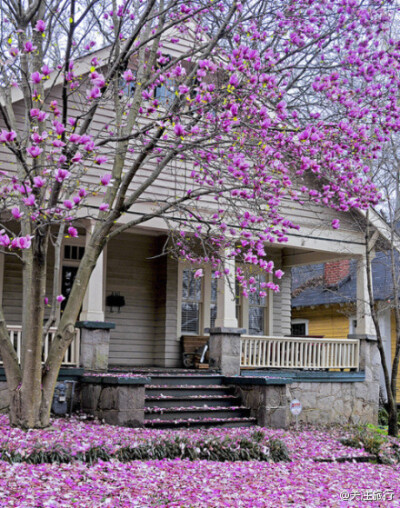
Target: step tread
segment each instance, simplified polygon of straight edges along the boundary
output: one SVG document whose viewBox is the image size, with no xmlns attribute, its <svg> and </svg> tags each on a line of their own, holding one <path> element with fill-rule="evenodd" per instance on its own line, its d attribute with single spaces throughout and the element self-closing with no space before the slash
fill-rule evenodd
<svg viewBox="0 0 400 508">
<path fill-rule="evenodd" d="M 163 389 L 167 390 L 169 389 L 173 390 L 180 389 L 201 389 L 205 390 L 212 389 L 231 389 L 229 386 L 225 385 L 191 385 L 187 384 L 181 385 L 156 385 L 150 384 L 152 385 L 145 385 L 146 390 L 157 389 Z"/>
<path fill-rule="evenodd" d="M 175 407 L 166 407 L 168 408 L 160 407 L 145 407 L 144 409 L 145 413 L 155 413 L 159 412 L 162 413 L 185 412 L 196 412 L 221 411 L 236 411 L 240 410 L 249 409 L 245 406 L 218 406 L 214 407 L 204 406 L 205 407 L 199 406 L 180 406 Z"/>
<path fill-rule="evenodd" d="M 166 420 L 160 419 L 148 420 L 144 422 L 144 427 L 161 426 L 165 426 L 167 427 L 183 425 L 189 426 L 194 425 L 205 425 L 209 426 L 216 425 L 226 425 L 238 423 L 249 424 L 257 425 L 257 419 L 253 417 L 236 417 L 228 418 L 224 418 L 207 418 L 203 419 L 199 418 L 185 418 L 173 420 Z"/>
<path fill-rule="evenodd" d="M 169 400 L 167 401 L 174 400 L 217 400 L 222 399 L 220 400 L 233 399 L 240 399 L 235 395 L 179 395 L 152 395 L 145 398 L 150 401 L 157 400 Z"/>
</svg>

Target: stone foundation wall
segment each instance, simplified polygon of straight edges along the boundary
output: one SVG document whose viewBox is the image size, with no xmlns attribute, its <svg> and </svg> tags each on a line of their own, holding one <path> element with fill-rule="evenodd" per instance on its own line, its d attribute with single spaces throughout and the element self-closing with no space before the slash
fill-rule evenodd
<svg viewBox="0 0 400 508">
<path fill-rule="evenodd" d="M 9 393 L 6 382 L 0 382 L 0 413 L 8 413 L 9 406 L 10 402 L 10 398 Z"/>
<path fill-rule="evenodd" d="M 93 415 L 111 425 L 118 425 L 134 427 L 142 427 L 144 419 L 144 410 L 145 390 L 144 385 L 132 384 L 123 385 L 113 384 L 107 384 L 103 383 L 93 384 L 83 383 L 80 390 L 81 408 L 84 412 Z"/>
<path fill-rule="evenodd" d="M 303 410 L 298 419 L 303 422 L 317 424 L 348 424 L 377 423 L 378 415 L 379 383 L 357 382 L 352 383 L 344 382 L 329 383 L 325 382 L 294 382 L 286 385 L 251 385 L 237 387 L 237 392 L 242 398 L 242 403 L 252 409 L 252 416 L 257 417 L 259 425 L 276 428 L 287 428 L 291 423 L 295 422 L 295 418 L 291 413 L 289 408 L 291 400 L 297 399 L 301 402 Z"/>
<path fill-rule="evenodd" d="M 366 382 L 360 383 L 294 383 L 287 386 L 287 394 L 289 401 L 296 398 L 302 402 L 303 410 L 298 420 L 310 423 L 317 423 L 328 424 L 332 423 L 347 424 L 355 424 L 370 423 L 377 424 L 378 418 L 379 383 L 370 384 Z M 295 420 L 289 410 L 288 415 L 289 423 Z"/>
</svg>

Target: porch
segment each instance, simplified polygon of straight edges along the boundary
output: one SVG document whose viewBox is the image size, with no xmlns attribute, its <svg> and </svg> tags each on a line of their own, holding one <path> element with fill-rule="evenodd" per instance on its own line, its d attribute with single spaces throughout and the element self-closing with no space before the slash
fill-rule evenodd
<svg viewBox="0 0 400 508">
<path fill-rule="evenodd" d="M 226 261 L 230 272 L 229 278 L 215 279 L 210 267 L 204 266 L 204 277 L 198 280 L 194 276 L 195 268 L 166 256 L 157 256 L 167 237 L 159 231 L 135 232 L 123 233 L 118 241 L 112 241 L 99 259 L 90 281 L 80 316 L 81 322 L 90 323 L 95 335 L 109 323 L 109 331 L 103 333 L 102 344 L 106 356 L 101 367 L 86 364 L 81 354 L 84 348 L 99 349 L 96 341 L 88 343 L 86 330 L 77 330 L 76 336 L 65 355 L 64 365 L 99 370 L 120 366 L 129 369 L 137 367 L 153 367 L 178 368 L 182 366 L 182 336 L 209 340 L 208 329 L 213 327 L 240 328 L 244 330 L 240 342 L 240 369 L 283 369 L 358 370 L 360 353 L 359 336 L 371 335 L 372 327 L 366 297 L 366 276 L 360 247 L 354 248 L 354 255 L 358 257 L 357 292 L 360 297 L 357 312 L 357 336 L 345 339 L 291 337 L 291 267 L 313 261 L 346 257 L 335 244 L 328 253 L 321 239 L 314 243 L 321 251 L 295 247 L 270 247 L 269 254 L 276 267 L 284 271 L 278 294 L 268 289 L 266 296 L 245 298 L 237 292 L 233 295 L 235 266 L 234 261 Z M 4 264 L 0 268 L 0 283 L 2 287 L 3 305 L 11 340 L 20 359 L 21 355 L 21 272 L 14 258 L 0 256 Z M 91 228 L 77 239 L 66 239 L 61 261 L 62 265 L 60 286 L 67 297 Z M 45 362 L 55 329 L 51 328 L 44 340 L 43 357 Z M 269 280 L 254 268 L 254 276 L 260 283 Z M 48 266 L 51 272 L 52 264 L 51 259 Z"/>
</svg>

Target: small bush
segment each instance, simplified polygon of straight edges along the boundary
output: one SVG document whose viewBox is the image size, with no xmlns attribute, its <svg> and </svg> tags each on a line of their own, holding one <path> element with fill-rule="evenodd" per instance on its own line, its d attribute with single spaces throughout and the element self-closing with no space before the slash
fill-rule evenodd
<svg viewBox="0 0 400 508">
<path fill-rule="evenodd" d="M 267 442 L 269 447 L 271 456 L 274 462 L 289 462 L 290 460 L 289 450 L 284 442 L 278 439 L 271 439 Z"/>
<path fill-rule="evenodd" d="M 387 410 L 383 407 L 382 406 L 379 410 L 378 415 L 378 424 L 381 425 L 386 426 L 388 425 L 389 415 Z"/>
<path fill-rule="evenodd" d="M 382 445 L 386 440 L 384 436 L 365 427 L 356 427 L 352 430 L 352 434 L 348 437 L 340 440 L 342 444 L 356 448 L 363 448 L 370 454 L 378 456 Z"/>
</svg>

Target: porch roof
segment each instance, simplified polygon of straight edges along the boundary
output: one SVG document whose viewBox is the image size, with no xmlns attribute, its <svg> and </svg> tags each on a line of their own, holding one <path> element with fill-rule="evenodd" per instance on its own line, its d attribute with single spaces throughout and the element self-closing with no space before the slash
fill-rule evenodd
<svg viewBox="0 0 400 508">
<path fill-rule="evenodd" d="M 356 301 L 357 283 L 357 260 L 350 260 L 350 268 L 349 275 L 342 280 L 334 287 L 327 287 L 324 281 L 324 263 L 314 264 L 316 265 L 301 266 L 292 268 L 292 308 L 321 305 L 350 303 Z M 374 301 L 381 301 L 390 299 L 393 293 L 393 284 L 390 267 L 390 257 L 388 253 L 384 252 L 378 252 L 372 262 L 372 270 Z M 400 256 L 396 250 L 395 254 L 397 262 L 397 270 L 400 271 Z"/>
</svg>

